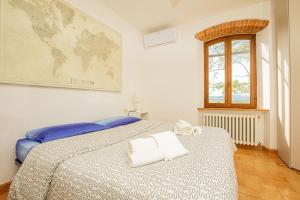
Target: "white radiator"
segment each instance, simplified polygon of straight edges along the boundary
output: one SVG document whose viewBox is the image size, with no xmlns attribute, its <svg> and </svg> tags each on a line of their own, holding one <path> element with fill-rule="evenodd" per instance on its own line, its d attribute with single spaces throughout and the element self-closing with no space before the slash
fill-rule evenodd
<svg viewBox="0 0 300 200">
<path fill-rule="evenodd" d="M 262 137 L 263 125 L 260 121 L 261 116 L 257 115 L 232 114 L 202 113 L 200 121 L 201 125 L 206 126 L 217 127 L 225 129 L 231 136 L 231 137 L 236 144 L 253 145 L 257 145 L 262 142 L 261 139 Z"/>
</svg>

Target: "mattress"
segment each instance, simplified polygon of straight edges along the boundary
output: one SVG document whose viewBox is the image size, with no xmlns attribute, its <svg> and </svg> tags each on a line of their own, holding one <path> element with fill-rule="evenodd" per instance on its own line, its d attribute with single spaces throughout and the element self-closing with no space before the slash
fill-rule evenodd
<svg viewBox="0 0 300 200">
<path fill-rule="evenodd" d="M 187 149 L 189 154 L 170 161 L 162 161 L 136 168 L 131 168 L 128 164 L 128 142 L 134 138 L 146 137 L 155 133 L 172 130 L 175 125 L 142 120 L 133 124 L 92 133 L 58 140 L 36 146 L 28 156 L 14 178 L 9 191 L 9 199 L 59 200 L 63 199 L 78 200 L 82 199 L 131 200 L 154 200 L 158 199 L 165 200 L 205 200 L 216 199 L 237 200 L 237 183 L 233 157 L 235 147 L 228 133 L 223 129 L 203 127 L 202 132 L 199 136 L 178 136 L 178 138 Z"/>
<path fill-rule="evenodd" d="M 40 144 L 41 143 L 30 140 L 26 138 L 22 139 L 19 139 L 16 144 L 16 163 L 18 164 L 22 164 L 24 161 L 26 157 L 31 150 L 31 149 Z"/>
</svg>

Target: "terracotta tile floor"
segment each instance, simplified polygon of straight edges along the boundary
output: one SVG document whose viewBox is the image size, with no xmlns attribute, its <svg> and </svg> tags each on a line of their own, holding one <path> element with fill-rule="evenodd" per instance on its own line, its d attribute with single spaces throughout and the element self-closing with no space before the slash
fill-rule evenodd
<svg viewBox="0 0 300 200">
<path fill-rule="evenodd" d="M 300 200 L 300 172 L 295 171 L 290 169 L 280 160 L 276 154 L 267 152 L 262 150 L 257 150 L 241 148 L 239 147 L 236 153 L 235 158 L 235 163 L 239 186 L 239 191 L 238 196 L 239 200 L 250 200 L 254 199 L 263 200 Z M 7 193 L 0 195 L 0 200 L 6 200 Z"/>
<path fill-rule="evenodd" d="M 295 171 L 288 168 L 279 158 L 276 154 L 261 150 L 257 150 L 241 148 L 239 147 L 237 152 L 235 156 L 235 163 L 239 186 L 239 200 L 250 199 L 286 200 L 300 200 L 300 172 Z"/>
</svg>

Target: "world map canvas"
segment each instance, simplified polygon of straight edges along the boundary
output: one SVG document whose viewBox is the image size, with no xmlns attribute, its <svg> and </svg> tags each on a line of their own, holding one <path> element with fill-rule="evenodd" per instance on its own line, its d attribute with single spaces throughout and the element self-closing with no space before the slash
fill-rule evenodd
<svg viewBox="0 0 300 200">
<path fill-rule="evenodd" d="M 0 31 L 1 47 L 0 66 L 0 82 L 33 85 L 63 87 L 98 90 L 115 91 L 121 91 L 122 40 L 120 34 L 60 0 L 1 0 L 0 7 L 1 28 Z"/>
</svg>

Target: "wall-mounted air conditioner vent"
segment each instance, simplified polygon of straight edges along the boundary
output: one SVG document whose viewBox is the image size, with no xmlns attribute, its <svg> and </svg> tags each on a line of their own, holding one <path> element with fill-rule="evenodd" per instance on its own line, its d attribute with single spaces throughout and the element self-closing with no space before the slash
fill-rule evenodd
<svg viewBox="0 0 300 200">
<path fill-rule="evenodd" d="M 177 41 L 177 32 L 175 28 L 171 28 L 167 29 L 152 33 L 144 36 L 144 44 L 145 48 L 148 48 L 165 44 L 172 43 Z"/>
</svg>

